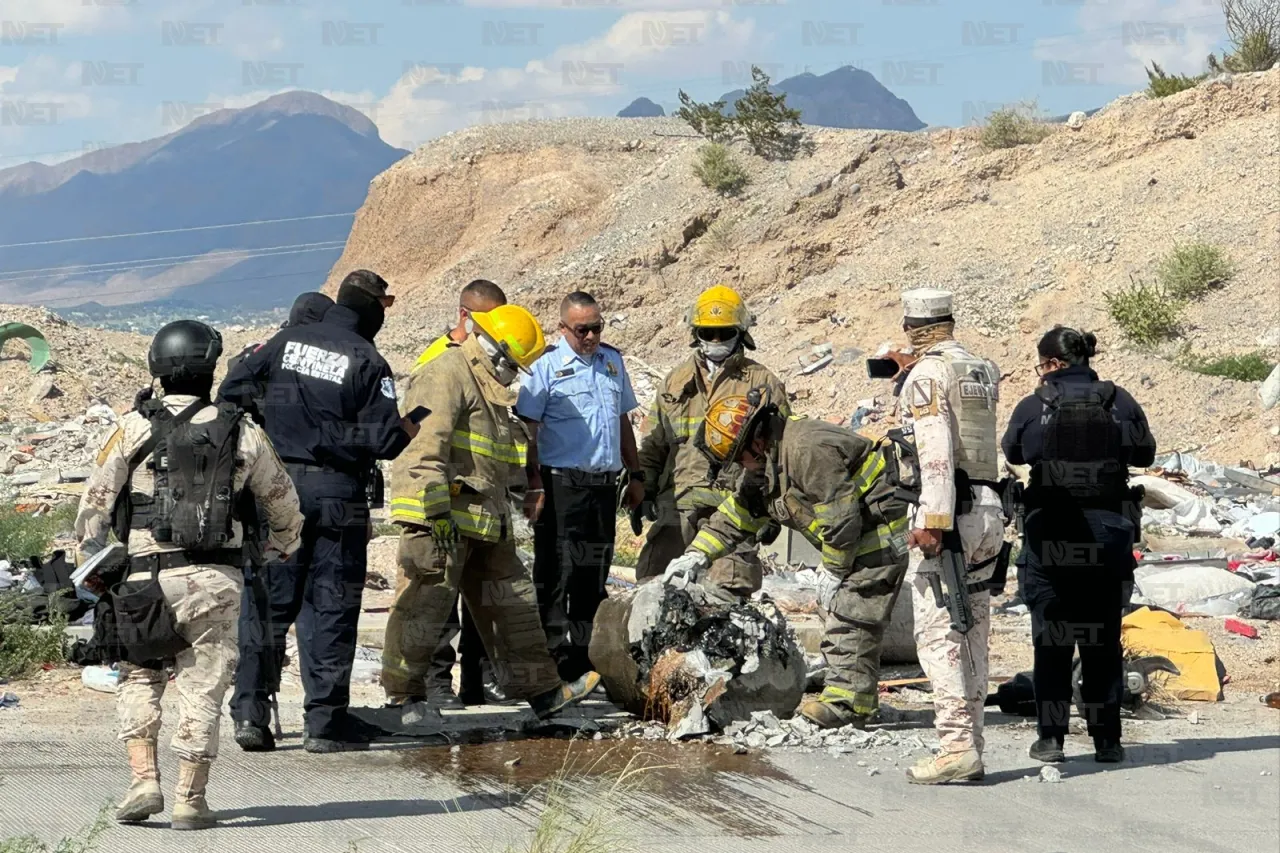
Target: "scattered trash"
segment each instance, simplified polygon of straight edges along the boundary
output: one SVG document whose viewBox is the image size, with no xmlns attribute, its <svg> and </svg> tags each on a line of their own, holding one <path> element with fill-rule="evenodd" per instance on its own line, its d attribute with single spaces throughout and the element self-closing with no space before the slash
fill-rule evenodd
<svg viewBox="0 0 1280 853">
<path fill-rule="evenodd" d="M 1261 702 L 1271 708 L 1280 709 L 1280 692 L 1274 692 L 1261 697 L 1260 698 Z"/>
<path fill-rule="evenodd" d="M 832 355 L 828 354 L 811 363 L 801 367 L 800 373 L 803 375 L 811 374 L 831 364 L 834 359 Z"/>
<path fill-rule="evenodd" d="M 1265 770 L 1260 772 L 1260 776 L 1264 776 L 1264 777 L 1272 775 L 1270 771 Z"/>
<path fill-rule="evenodd" d="M 867 777 L 873 777 L 880 774 L 880 770 L 877 768 L 870 768 L 867 772 Z"/>
<path fill-rule="evenodd" d="M 1131 602 L 1160 608 L 1178 613 L 1193 613 L 1202 615 L 1233 616 L 1252 599 L 1255 583 L 1240 574 L 1214 566 L 1199 564 L 1180 565 L 1155 563 L 1140 566 L 1135 572 L 1135 586 Z"/>
<path fill-rule="evenodd" d="M 1040 769 L 1039 777 L 1042 782 L 1055 783 L 1059 783 L 1063 780 L 1061 772 L 1052 766 L 1046 765 Z"/>
<path fill-rule="evenodd" d="M 518 756 L 514 758 L 503 763 L 506 768 L 513 768 L 521 764 L 521 758 Z"/>
<path fill-rule="evenodd" d="M 1143 527 L 1158 526 L 1173 527 L 1183 531 L 1198 533 L 1220 533 L 1223 525 L 1213 516 L 1214 502 L 1207 498 L 1201 498 L 1184 488 L 1163 478 L 1147 475 L 1130 478 L 1131 485 L 1144 487 L 1145 492 L 1143 503 Z"/>
<path fill-rule="evenodd" d="M 81 679 L 84 686 L 99 692 L 116 693 L 118 689 L 119 672 L 115 667 L 99 666 L 87 666 L 82 670 Z"/>
<path fill-rule="evenodd" d="M 1231 633 L 1252 639 L 1257 639 L 1259 635 L 1258 630 L 1241 621 L 1231 618 L 1227 618 L 1224 623 L 1225 630 Z"/>
<path fill-rule="evenodd" d="M 13 707 L 17 707 L 20 701 L 18 695 L 12 692 L 5 692 L 0 698 L 0 709 Z"/>
</svg>

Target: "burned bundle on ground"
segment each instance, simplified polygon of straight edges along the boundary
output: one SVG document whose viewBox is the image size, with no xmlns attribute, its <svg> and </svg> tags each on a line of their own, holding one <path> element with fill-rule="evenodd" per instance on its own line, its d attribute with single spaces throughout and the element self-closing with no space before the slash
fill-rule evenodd
<svg viewBox="0 0 1280 853">
<path fill-rule="evenodd" d="M 750 720 L 752 712 L 768 710 L 783 718 L 791 715 L 803 694 L 806 673 L 805 660 L 782 613 L 769 600 L 729 605 L 714 599 L 695 583 L 680 589 L 649 582 L 603 603 L 597 615 L 590 650 L 591 662 L 601 674 L 611 699 L 635 715 L 668 723 L 673 738 L 703 734 L 738 720 Z"/>
</svg>

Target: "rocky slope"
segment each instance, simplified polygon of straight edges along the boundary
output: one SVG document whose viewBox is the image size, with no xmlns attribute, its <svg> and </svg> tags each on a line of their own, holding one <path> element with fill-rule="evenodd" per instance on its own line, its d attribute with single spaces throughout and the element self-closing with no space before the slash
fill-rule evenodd
<svg viewBox="0 0 1280 853">
<path fill-rule="evenodd" d="M 357 266 L 377 269 L 402 293 L 382 340 L 392 359 L 405 366 L 453 311 L 458 287 L 477 275 L 494 279 L 554 330 L 559 299 L 571 289 L 589 289 L 607 305 L 610 341 L 662 371 L 687 355 L 681 317 L 698 290 L 721 280 L 743 291 L 759 317 L 757 357 L 781 372 L 801 409 L 817 416 L 848 417 L 865 397 L 887 398 L 888 384 L 866 379 L 861 357 L 897 335 L 899 291 L 918 285 L 942 286 L 957 292 L 960 336 L 1004 367 L 1003 414 L 1035 384 L 1033 343 L 1055 321 L 1096 331 L 1104 346 L 1097 369 L 1134 391 L 1146 406 L 1163 449 L 1193 449 L 1218 461 L 1263 463 L 1279 446 L 1280 411 L 1260 412 L 1256 385 L 1197 375 L 1175 367 L 1176 348 L 1220 355 L 1277 346 L 1280 323 L 1280 70 L 1213 81 L 1163 100 L 1130 95 L 1110 104 L 1075 129 L 1063 125 L 1040 144 L 987 152 L 974 128 L 908 133 L 813 129 L 814 156 L 779 164 L 743 156 L 754 180 L 740 199 L 725 199 L 702 187 L 690 171 L 701 142 L 674 118 L 563 120 L 472 128 L 431 142 L 375 179 L 327 288 Z M 1240 270 L 1227 287 L 1188 308 L 1185 338 L 1159 353 L 1127 346 L 1107 315 L 1103 294 L 1152 275 L 1159 258 L 1179 242 L 1194 239 L 1220 244 Z M 832 349 L 833 363 L 807 376 L 799 372 L 816 344 Z"/>
</svg>

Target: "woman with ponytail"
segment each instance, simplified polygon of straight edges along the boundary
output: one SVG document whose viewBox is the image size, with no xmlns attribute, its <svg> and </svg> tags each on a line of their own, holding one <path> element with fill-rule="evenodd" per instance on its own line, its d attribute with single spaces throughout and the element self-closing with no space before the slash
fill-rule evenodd
<svg viewBox="0 0 1280 853">
<path fill-rule="evenodd" d="M 1131 592 L 1135 562 L 1132 549 L 1140 531 L 1140 496 L 1128 487 L 1128 468 L 1151 466 L 1157 449 L 1143 410 L 1128 392 L 1111 382 L 1101 381 L 1090 365 L 1097 348 L 1096 336 L 1058 325 L 1044 335 L 1038 344 L 1039 387 L 1016 406 L 1001 445 L 1009 464 L 1032 466 L 1025 495 L 1026 515 L 1022 547 L 1017 561 L 1020 592 L 1032 615 L 1038 738 L 1029 755 L 1042 762 L 1062 762 L 1072 700 L 1073 652 L 1078 645 L 1082 667 L 1081 704 L 1098 762 L 1122 761 L 1120 706 L 1123 690 L 1123 655 L 1120 639 L 1122 610 Z"/>
</svg>

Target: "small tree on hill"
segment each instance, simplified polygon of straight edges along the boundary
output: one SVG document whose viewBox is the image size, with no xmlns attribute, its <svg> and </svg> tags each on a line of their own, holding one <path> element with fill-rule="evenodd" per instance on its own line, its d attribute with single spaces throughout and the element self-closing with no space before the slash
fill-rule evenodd
<svg viewBox="0 0 1280 853">
<path fill-rule="evenodd" d="M 1148 93 L 1151 97 L 1163 97 L 1192 88 L 1205 79 L 1207 75 L 1190 76 L 1166 73 L 1159 64 L 1153 61 L 1151 69 L 1145 69 L 1149 80 Z"/>
<path fill-rule="evenodd" d="M 1280 0 L 1221 0 L 1226 22 L 1226 27 L 1233 49 L 1224 53 L 1221 61 L 1212 53 L 1208 58 L 1209 67 L 1216 72 L 1227 71 L 1237 73 L 1270 70 L 1280 59 Z"/>
<path fill-rule="evenodd" d="M 786 106 L 786 94 L 770 91 L 770 77 L 759 68 L 753 65 L 752 72 L 753 84 L 735 104 L 735 122 L 737 129 L 754 153 L 767 159 L 794 157 L 804 141 L 800 120 L 800 111 Z"/>
<path fill-rule="evenodd" d="M 681 89 L 677 95 L 682 106 L 676 111 L 675 115 L 690 125 L 695 132 L 712 142 L 721 143 L 730 141 L 734 135 L 734 120 L 724 114 L 725 101 L 717 101 L 710 103 L 701 103 L 695 101 Z"/>
</svg>

